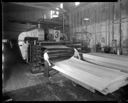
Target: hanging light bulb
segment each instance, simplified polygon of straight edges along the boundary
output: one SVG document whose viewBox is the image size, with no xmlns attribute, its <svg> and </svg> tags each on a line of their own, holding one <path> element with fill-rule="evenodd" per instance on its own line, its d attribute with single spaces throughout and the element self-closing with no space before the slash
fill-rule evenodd
<svg viewBox="0 0 128 103">
<path fill-rule="evenodd" d="M 80 2 L 75 2 L 76 7 L 77 6 L 80 5 Z"/>
<path fill-rule="evenodd" d="M 88 18 L 84 18 L 85 21 L 88 21 L 90 19 Z"/>
<path fill-rule="evenodd" d="M 60 6 L 61 9 L 63 9 L 63 3 L 61 3 Z"/>
</svg>

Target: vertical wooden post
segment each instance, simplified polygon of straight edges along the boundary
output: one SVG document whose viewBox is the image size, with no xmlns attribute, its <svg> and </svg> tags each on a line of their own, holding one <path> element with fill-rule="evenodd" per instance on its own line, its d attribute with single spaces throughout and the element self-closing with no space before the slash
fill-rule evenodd
<svg viewBox="0 0 128 103">
<path fill-rule="evenodd" d="M 120 50 L 120 54 L 122 54 L 122 38 L 121 25 L 121 21 L 122 23 L 121 16 L 121 0 L 119 0 L 119 15 L 120 13 L 119 17 L 120 15 L 119 23 L 119 27 L 120 39 L 119 44 Z"/>
<path fill-rule="evenodd" d="M 95 11 L 95 53 L 96 51 L 96 9 Z"/>
<path fill-rule="evenodd" d="M 110 46 L 110 12 L 111 14 L 110 9 L 111 11 L 110 7 L 110 3 L 109 2 L 109 6 L 108 10 L 109 8 L 109 12 L 108 25 L 108 46 Z"/>
<path fill-rule="evenodd" d="M 108 46 L 108 35 L 107 31 L 108 33 L 107 28 L 108 24 L 107 26 L 108 22 L 107 18 L 108 20 L 107 15 L 107 4 L 105 2 L 104 6 L 105 12 L 105 26 L 106 32 L 105 30 L 106 34 L 105 40 L 106 38 L 105 42 L 106 40 L 106 46 Z"/>
<path fill-rule="evenodd" d="M 113 11 L 113 15 L 112 24 L 112 42 L 114 39 L 114 12 L 115 6 L 113 1 L 113 9 L 112 7 Z M 113 48 L 113 45 L 112 46 Z"/>
</svg>

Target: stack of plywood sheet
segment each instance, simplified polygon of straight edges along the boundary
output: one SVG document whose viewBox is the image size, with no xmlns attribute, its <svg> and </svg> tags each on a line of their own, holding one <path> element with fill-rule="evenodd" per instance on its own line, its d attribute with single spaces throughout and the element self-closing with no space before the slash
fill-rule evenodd
<svg viewBox="0 0 128 103">
<path fill-rule="evenodd" d="M 93 64 L 77 59 L 73 57 L 70 57 L 72 58 L 63 61 L 57 62 L 55 64 L 52 68 L 58 71 L 69 78 L 70 79 L 84 87 L 90 90 L 96 91 L 94 90 L 96 90 L 104 94 L 105 95 L 109 93 L 111 93 L 128 84 L 128 73 L 125 73 L 118 70 L 112 69 L 106 67 L 100 66 Z"/>
<path fill-rule="evenodd" d="M 112 54 L 98 53 L 89 53 L 85 54 L 84 52 L 83 57 L 83 59 L 90 62 L 100 65 L 111 68 L 116 69 L 121 71 L 126 72 L 128 73 L 128 56 L 124 56 L 120 55 L 120 56 Z"/>
</svg>

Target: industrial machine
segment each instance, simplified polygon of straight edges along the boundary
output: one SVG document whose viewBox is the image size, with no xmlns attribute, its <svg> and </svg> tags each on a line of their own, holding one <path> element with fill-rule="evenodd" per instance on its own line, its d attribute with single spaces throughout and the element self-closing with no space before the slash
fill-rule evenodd
<svg viewBox="0 0 128 103">
<path fill-rule="evenodd" d="M 29 44 L 28 41 L 25 41 L 26 36 L 27 37 L 28 37 L 32 38 L 30 37 L 34 38 L 38 38 L 40 40 L 44 40 L 44 30 L 39 28 L 36 29 L 35 29 L 25 32 L 23 32 L 19 35 L 18 40 L 19 48 L 20 48 L 23 59 L 26 60 L 27 58 L 28 53 L 27 55 L 28 52 L 28 50 L 27 52 Z"/>
<path fill-rule="evenodd" d="M 61 58 L 62 59 L 64 59 L 73 55 L 73 49 L 70 47 L 74 47 L 79 49 L 78 50 L 82 49 L 80 48 L 81 44 L 79 42 L 77 43 L 73 43 L 73 44 L 69 41 L 57 41 L 59 40 L 57 36 L 61 34 L 57 34 L 61 32 L 56 30 L 51 30 L 55 35 L 53 39 L 56 39 L 53 41 L 45 41 L 44 38 L 44 30 L 40 28 L 36 28 L 38 29 L 34 29 L 26 32 L 23 32 L 19 35 L 18 40 L 19 47 L 22 55 L 23 60 L 24 60 L 32 66 L 31 72 L 34 73 L 39 73 L 44 72 L 44 61 L 43 54 L 45 50 L 49 50 L 50 49 L 49 55 L 52 55 L 53 56 L 52 59 L 57 60 Z M 59 39 L 61 37 L 60 35 Z"/>
</svg>

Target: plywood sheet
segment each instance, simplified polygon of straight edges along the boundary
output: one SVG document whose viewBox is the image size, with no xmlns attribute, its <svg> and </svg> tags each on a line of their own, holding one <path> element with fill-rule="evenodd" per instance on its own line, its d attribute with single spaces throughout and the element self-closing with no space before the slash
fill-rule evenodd
<svg viewBox="0 0 128 103">
<path fill-rule="evenodd" d="M 109 69 L 106 67 L 96 65 L 80 60 L 77 59 L 73 57 L 70 58 L 70 59 L 59 62 L 57 62 L 56 61 L 55 66 L 52 67 L 52 68 L 57 70 L 62 73 L 70 77 L 71 78 L 73 78 L 74 82 L 75 82 L 85 87 L 86 88 L 86 86 L 84 86 L 84 84 L 96 90 L 97 90 L 102 93 L 106 95 L 107 94 L 117 90 L 118 89 L 123 86 L 127 84 L 128 84 L 128 79 L 127 81 L 128 75 L 128 74 L 123 72 L 118 71 L 120 70 Z M 114 85 L 115 84 L 117 85 Z"/>
<path fill-rule="evenodd" d="M 119 56 L 112 54 L 97 53 L 89 53 L 85 54 L 84 52 L 83 56 L 84 60 L 86 60 L 97 64 L 105 66 L 111 68 L 116 69 L 121 71 L 126 72 L 128 73 L 128 56 Z"/>
</svg>

